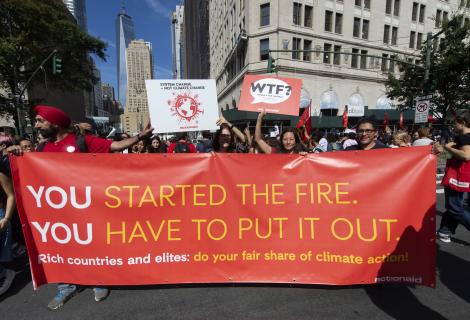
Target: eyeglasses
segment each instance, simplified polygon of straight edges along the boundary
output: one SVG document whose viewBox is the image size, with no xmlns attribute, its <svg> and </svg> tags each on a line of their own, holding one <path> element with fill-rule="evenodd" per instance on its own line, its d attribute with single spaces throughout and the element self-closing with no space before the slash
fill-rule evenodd
<svg viewBox="0 0 470 320">
<path fill-rule="evenodd" d="M 366 134 L 371 134 L 375 132 L 375 130 L 373 129 L 364 129 L 362 130 L 357 130 L 357 134 L 361 135 Z"/>
</svg>

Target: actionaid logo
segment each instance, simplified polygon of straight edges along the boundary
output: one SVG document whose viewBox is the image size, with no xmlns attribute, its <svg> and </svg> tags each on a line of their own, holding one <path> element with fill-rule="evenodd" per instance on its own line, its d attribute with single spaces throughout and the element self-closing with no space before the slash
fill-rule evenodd
<svg viewBox="0 0 470 320">
<path fill-rule="evenodd" d="M 281 103 L 285 101 L 290 98 L 291 94 L 292 87 L 285 82 L 279 79 L 273 78 L 266 78 L 257 81 L 251 84 L 251 89 L 250 93 L 254 100 L 251 102 L 254 104 L 259 103 L 276 104 Z"/>
<path fill-rule="evenodd" d="M 180 94 L 174 94 L 174 100 L 168 100 L 168 105 L 170 106 L 171 110 L 173 116 L 177 117 L 180 122 L 185 121 L 190 122 L 199 117 L 199 115 L 203 114 L 204 112 L 199 101 L 199 97 L 197 94 L 192 96 L 191 92 Z"/>
</svg>

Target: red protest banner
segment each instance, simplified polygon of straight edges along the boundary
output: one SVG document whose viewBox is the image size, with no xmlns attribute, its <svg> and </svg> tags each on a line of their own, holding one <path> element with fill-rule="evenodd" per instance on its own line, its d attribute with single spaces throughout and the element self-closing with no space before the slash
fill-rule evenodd
<svg viewBox="0 0 470 320">
<path fill-rule="evenodd" d="M 242 87 L 240 101 L 238 109 L 240 110 L 261 112 L 264 108 L 269 113 L 274 113 L 298 116 L 299 112 L 300 99 L 302 84 L 300 79 L 277 77 L 269 75 L 246 75 Z"/>
<path fill-rule="evenodd" d="M 401 282 L 435 286 L 435 159 L 428 148 L 403 148 L 392 150 L 332 153 L 305 156 L 291 155 L 181 154 L 177 155 L 147 154 L 142 155 L 33 153 L 11 158 L 11 162 L 20 217 L 24 226 L 34 285 L 59 282 L 93 285 L 126 285 L 196 283 L 257 282 L 348 285 L 383 282 Z"/>
</svg>

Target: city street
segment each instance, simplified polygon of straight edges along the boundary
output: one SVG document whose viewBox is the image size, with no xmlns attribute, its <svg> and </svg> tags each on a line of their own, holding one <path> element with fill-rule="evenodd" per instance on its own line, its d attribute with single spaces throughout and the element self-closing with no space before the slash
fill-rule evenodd
<svg viewBox="0 0 470 320">
<path fill-rule="evenodd" d="M 355 286 L 341 287 L 313 285 L 309 286 L 274 285 L 210 285 L 174 286 L 120 287 L 113 289 L 108 299 L 98 303 L 94 301 L 92 289 L 86 289 L 74 297 L 57 311 L 47 310 L 47 304 L 55 293 L 55 285 L 44 286 L 33 292 L 28 266 L 18 267 L 14 285 L 7 294 L 1 297 L 0 304 L 1 319 L 196 319 L 442 319 L 466 319 L 470 311 L 470 292 L 467 287 L 470 282 L 470 256 L 468 251 L 470 246 L 470 233 L 460 226 L 451 244 L 437 243 L 437 285 L 435 289 L 418 286 L 389 285 L 379 286 Z M 443 209 L 443 194 L 437 193 L 438 224 L 440 213 Z"/>
</svg>

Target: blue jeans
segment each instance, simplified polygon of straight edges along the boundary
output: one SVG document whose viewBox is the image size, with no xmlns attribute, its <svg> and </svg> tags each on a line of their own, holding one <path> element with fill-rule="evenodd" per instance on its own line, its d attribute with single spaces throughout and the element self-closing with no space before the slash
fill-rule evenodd
<svg viewBox="0 0 470 320">
<path fill-rule="evenodd" d="M 459 192 L 446 187 L 445 190 L 445 205 L 446 211 L 443 215 L 440 226 L 439 232 L 450 235 L 451 233 L 454 234 L 458 225 L 460 224 L 470 230 L 470 212 L 464 208 L 464 198 L 465 192 Z"/>
</svg>

